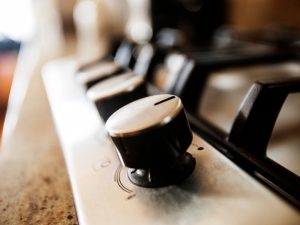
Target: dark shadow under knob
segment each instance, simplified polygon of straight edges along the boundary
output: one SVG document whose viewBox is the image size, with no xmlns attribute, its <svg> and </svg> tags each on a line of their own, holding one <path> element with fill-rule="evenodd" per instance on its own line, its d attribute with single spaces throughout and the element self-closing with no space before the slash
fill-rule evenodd
<svg viewBox="0 0 300 225">
<path fill-rule="evenodd" d="M 195 165 L 195 160 L 190 154 L 186 152 L 192 141 L 193 136 L 181 101 L 177 96 L 165 94 L 146 97 L 133 102 L 123 107 L 114 113 L 108 120 L 106 124 L 106 128 L 113 141 L 117 148 L 118 154 L 123 165 L 130 168 L 128 171 L 128 177 L 134 184 L 145 187 L 159 187 L 181 183 L 185 179 L 193 172 Z"/>
</svg>

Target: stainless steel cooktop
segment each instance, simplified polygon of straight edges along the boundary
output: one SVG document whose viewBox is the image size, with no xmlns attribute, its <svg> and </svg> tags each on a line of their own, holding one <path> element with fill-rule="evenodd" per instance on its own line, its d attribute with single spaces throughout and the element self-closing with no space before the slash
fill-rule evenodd
<svg viewBox="0 0 300 225">
<path fill-rule="evenodd" d="M 87 98 L 85 88 L 75 80 L 75 74 L 78 67 L 75 57 L 57 59 L 48 63 L 43 69 L 43 77 L 57 131 L 62 147 L 72 187 L 79 223 L 91 225 L 96 224 L 213 224 L 300 224 L 300 215 L 298 210 L 267 187 L 255 179 L 213 147 L 209 141 L 198 134 L 193 133 L 193 140 L 187 151 L 196 159 L 196 167 L 193 173 L 182 184 L 158 188 L 144 188 L 132 184 L 127 177 L 127 169 L 123 167 L 118 157 L 115 147 L 105 129 L 104 123 L 100 117 L 93 102 Z"/>
</svg>

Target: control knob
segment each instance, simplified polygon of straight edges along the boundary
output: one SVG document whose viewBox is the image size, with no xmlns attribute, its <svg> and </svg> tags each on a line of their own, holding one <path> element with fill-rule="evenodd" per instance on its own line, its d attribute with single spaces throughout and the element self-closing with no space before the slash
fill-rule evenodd
<svg viewBox="0 0 300 225">
<path fill-rule="evenodd" d="M 124 166 L 128 167 L 128 176 L 131 182 L 139 186 L 148 187 L 159 187 L 176 184 L 180 183 L 192 173 L 195 167 L 196 162 L 192 155 L 186 152 L 192 141 L 193 136 L 181 101 L 177 96 L 166 94 L 160 94 L 147 97 L 137 100 L 121 108 L 109 117 L 106 123 L 106 128 L 113 141 L 116 146 L 119 158 Z"/>
<path fill-rule="evenodd" d="M 121 75 L 109 78 L 93 86 L 88 90 L 87 95 L 91 100 L 95 102 L 98 111 L 100 115 L 103 119 L 105 121 L 116 111 L 123 106 L 131 102 L 144 97 L 148 95 L 147 94 L 145 83 L 143 77 L 138 75 L 134 75 L 132 72 L 128 72 Z"/>
<path fill-rule="evenodd" d="M 110 77 L 124 72 L 126 70 L 119 65 L 112 61 L 100 61 L 102 62 L 94 63 L 89 66 L 84 67 L 79 70 L 76 75 L 76 80 L 80 83 L 84 85 L 87 89 L 94 85 L 95 84 Z"/>
</svg>

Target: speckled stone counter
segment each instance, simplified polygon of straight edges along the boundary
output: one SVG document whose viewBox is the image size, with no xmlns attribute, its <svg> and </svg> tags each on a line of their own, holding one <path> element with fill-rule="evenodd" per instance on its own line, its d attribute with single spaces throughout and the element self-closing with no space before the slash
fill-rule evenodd
<svg viewBox="0 0 300 225">
<path fill-rule="evenodd" d="M 52 120 L 49 106 L 40 75 L 36 75 L 31 82 L 21 111 L 21 115 L 14 133 L 12 140 L 7 144 L 5 149 L 0 150 L 0 225 L 37 224 L 63 224 L 70 225 L 78 224 L 74 207 L 72 195 L 65 165 L 59 143 Z"/>
</svg>

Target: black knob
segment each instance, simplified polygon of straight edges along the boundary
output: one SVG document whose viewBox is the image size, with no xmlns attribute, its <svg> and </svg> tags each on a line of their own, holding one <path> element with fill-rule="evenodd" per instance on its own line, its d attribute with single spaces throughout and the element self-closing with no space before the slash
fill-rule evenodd
<svg viewBox="0 0 300 225">
<path fill-rule="evenodd" d="M 98 63 L 93 63 L 89 66 L 84 67 L 79 70 L 76 75 L 76 80 L 87 88 L 89 88 L 95 84 L 114 75 L 116 75 L 125 72 L 124 68 L 112 61 L 102 61 Z"/>
<path fill-rule="evenodd" d="M 181 101 L 177 96 L 165 94 L 146 97 L 133 102 L 123 107 L 114 113 L 108 120 L 106 124 L 106 128 L 113 141 L 117 148 L 118 154 L 123 165 L 130 168 L 128 172 L 129 179 L 136 185 L 147 187 L 160 187 L 179 183 L 191 174 L 195 166 L 195 160 L 190 154 L 186 152 L 192 141 L 193 136 Z"/>
<path fill-rule="evenodd" d="M 103 119 L 105 121 L 116 111 L 123 106 L 131 102 L 144 97 L 147 96 L 146 86 L 144 80 L 142 76 L 134 75 L 131 71 L 105 80 L 93 86 L 88 90 L 87 95 L 89 98 L 95 102 L 97 109 L 100 115 Z"/>
</svg>

